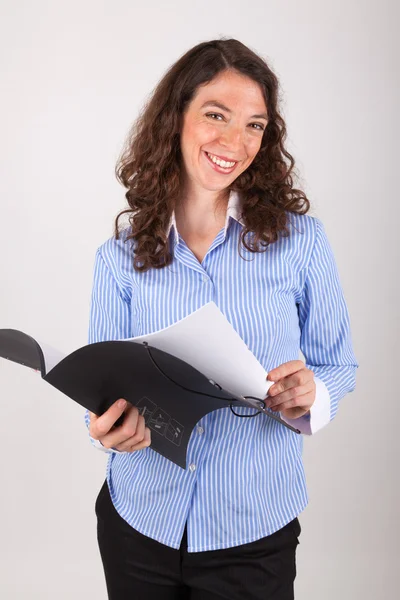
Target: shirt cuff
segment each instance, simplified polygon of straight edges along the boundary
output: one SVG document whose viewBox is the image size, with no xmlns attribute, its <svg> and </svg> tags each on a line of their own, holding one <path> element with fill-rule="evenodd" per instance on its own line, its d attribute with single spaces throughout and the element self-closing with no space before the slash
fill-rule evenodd
<svg viewBox="0 0 400 600">
<path fill-rule="evenodd" d="M 281 415 L 281 418 L 287 423 L 300 430 L 303 435 L 312 435 L 322 428 L 330 422 L 330 397 L 329 392 L 324 382 L 314 375 L 314 379 L 316 386 L 316 395 L 314 403 L 310 410 L 310 414 L 305 415 L 297 419 L 290 419 Z"/>
<path fill-rule="evenodd" d="M 128 452 L 122 451 L 118 451 L 117 449 L 113 448 L 107 448 L 102 444 L 100 440 L 97 440 L 89 436 L 91 441 L 92 445 L 98 449 L 108 453 L 126 454 Z"/>
</svg>

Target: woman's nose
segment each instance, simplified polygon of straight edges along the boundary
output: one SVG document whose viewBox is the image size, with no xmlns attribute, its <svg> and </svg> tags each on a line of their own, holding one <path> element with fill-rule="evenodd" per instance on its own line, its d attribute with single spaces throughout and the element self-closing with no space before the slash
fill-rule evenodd
<svg viewBox="0 0 400 600">
<path fill-rule="evenodd" d="M 221 134 L 220 138 L 220 142 L 228 149 L 234 151 L 238 149 L 242 146 L 243 142 L 243 138 L 242 129 L 236 126 L 228 125 Z"/>
</svg>

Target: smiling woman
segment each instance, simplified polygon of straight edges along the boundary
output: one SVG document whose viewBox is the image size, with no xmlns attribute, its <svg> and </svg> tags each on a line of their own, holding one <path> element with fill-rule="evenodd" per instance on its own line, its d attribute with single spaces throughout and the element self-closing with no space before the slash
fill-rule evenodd
<svg viewBox="0 0 400 600">
<path fill-rule="evenodd" d="M 332 251 L 321 220 L 307 215 L 309 200 L 292 185 L 293 159 L 283 146 L 287 130 L 278 110 L 278 80 L 265 61 L 236 39 L 204 41 L 187 52 L 165 74 L 133 128 L 115 172 L 125 187 L 128 206 L 115 220 L 115 235 L 97 248 L 90 315 L 89 343 L 149 334 L 172 325 L 213 300 L 274 382 L 265 404 L 302 434 L 312 435 L 335 418 L 340 398 L 354 389 L 357 364 L 352 347 L 348 313 Z M 197 423 L 189 439 L 186 470 L 177 466 L 151 448 L 152 436 L 160 435 L 149 414 L 139 414 L 135 389 L 124 408 L 116 401 L 102 416 L 84 414 L 92 443 L 109 454 L 106 481 L 97 499 L 98 538 L 110 599 L 287 600 L 294 599 L 295 557 L 301 529 L 298 518 L 308 501 L 302 457 L 302 437 L 276 421 L 243 406 L 236 415 L 226 408 L 209 413 Z M 119 216 L 129 214 L 129 226 L 119 231 Z M 307 363 L 297 360 L 301 349 Z"/>
<path fill-rule="evenodd" d="M 261 146 L 264 128 L 267 122 L 267 116 L 265 103 L 260 85 L 251 79 L 233 71 L 223 71 L 210 82 L 200 87 L 184 114 L 181 135 L 181 149 L 186 178 L 192 179 L 192 185 L 196 184 L 211 190 L 225 189 L 251 165 Z M 256 121 L 257 112 L 262 113 L 263 125 Z M 211 113 L 206 110 L 211 107 L 220 109 L 220 113 Z M 229 107 L 217 99 L 228 99 Z M 233 176 L 220 179 L 219 173 Z M 204 158 L 212 170 L 204 166 Z"/>
<path fill-rule="evenodd" d="M 126 196 L 129 206 L 116 217 L 115 234 L 118 240 L 120 216 L 128 213 L 131 230 L 127 238 L 136 240 L 134 268 L 139 271 L 170 265 L 172 258 L 165 233 L 172 218 L 182 222 L 184 212 L 188 217 L 187 198 L 191 197 L 191 221 L 200 222 L 201 229 L 215 229 L 222 224 L 230 191 L 240 192 L 244 227 L 241 237 L 242 246 L 252 252 L 263 251 L 281 235 L 288 235 L 288 213 L 306 214 L 310 206 L 304 192 L 293 187 L 294 159 L 284 147 L 287 129 L 278 108 L 279 80 L 264 60 L 238 40 L 230 39 L 200 43 L 184 54 L 166 73 L 155 89 L 150 99 L 131 129 L 116 168 L 117 179 L 127 188 Z M 210 213 L 215 209 L 221 213 L 214 224 Z M 199 200 L 196 193 L 199 189 L 203 190 Z M 208 205 L 208 216 L 202 211 Z"/>
</svg>

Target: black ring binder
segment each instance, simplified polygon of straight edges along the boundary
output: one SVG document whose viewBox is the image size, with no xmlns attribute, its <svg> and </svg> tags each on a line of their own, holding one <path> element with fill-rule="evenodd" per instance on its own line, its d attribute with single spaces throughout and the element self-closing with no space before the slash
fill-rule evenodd
<svg viewBox="0 0 400 600">
<path fill-rule="evenodd" d="M 93 343 L 80 348 L 65 357 L 47 372 L 42 349 L 36 340 L 20 331 L 9 329 L 0 329 L 0 356 L 40 371 L 43 379 L 88 410 L 100 416 L 119 398 L 124 398 L 139 409 L 151 431 L 151 448 L 183 468 L 186 468 L 186 452 L 191 433 L 197 422 L 208 413 L 223 408 L 243 406 L 258 409 L 254 415 L 236 415 L 254 417 L 262 412 L 296 433 L 300 432 L 266 409 L 262 399 L 236 396 L 222 388 L 188 363 L 148 344 L 122 340 Z M 115 425 L 122 423 L 121 417 Z"/>
</svg>

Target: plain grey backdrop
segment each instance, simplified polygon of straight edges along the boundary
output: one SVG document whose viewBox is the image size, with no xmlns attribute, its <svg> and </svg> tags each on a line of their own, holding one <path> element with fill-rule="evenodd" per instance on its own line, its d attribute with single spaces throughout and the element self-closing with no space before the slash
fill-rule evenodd
<svg viewBox="0 0 400 600">
<path fill-rule="evenodd" d="M 300 517 L 302 532 L 297 553 L 296 599 L 301 600 L 371 600 L 396 597 L 399 556 L 399 352 L 398 149 L 399 123 L 398 4 L 394 1 L 303 1 L 156 2 L 73 0 L 63 2 L 0 0 L 1 111 L 0 326 L 20 329 L 68 353 L 86 343 L 93 264 L 96 248 L 112 234 L 114 217 L 125 205 L 124 190 L 114 178 L 114 166 L 130 126 L 164 71 L 193 44 L 223 36 L 235 37 L 263 55 L 281 80 L 282 111 L 288 127 L 287 147 L 294 156 L 302 185 L 313 206 L 310 213 L 322 219 L 333 248 L 350 314 L 355 353 L 359 363 L 356 390 L 342 400 L 336 419 L 313 437 L 305 439 L 304 457 L 310 502 Z M 0 557 L 0 597 L 6 600 L 66 600 L 89 597 L 106 600 L 106 589 L 96 537 L 94 503 L 105 476 L 107 455 L 91 447 L 83 421 L 84 410 L 47 384 L 31 370 L 0 359 L 1 432 Z"/>
</svg>

